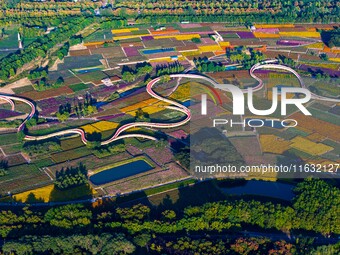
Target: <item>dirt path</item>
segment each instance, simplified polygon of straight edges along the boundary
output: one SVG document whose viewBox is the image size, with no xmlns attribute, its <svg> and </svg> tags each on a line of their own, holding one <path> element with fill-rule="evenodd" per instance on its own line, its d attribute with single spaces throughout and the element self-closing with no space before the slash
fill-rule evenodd
<svg viewBox="0 0 340 255">
<path fill-rule="evenodd" d="M 13 94 L 15 94 L 14 93 L 13 89 L 16 88 L 24 87 L 25 86 L 32 85 L 31 81 L 27 78 L 23 78 L 19 80 L 4 86 L 0 88 L 0 93 Z"/>
</svg>

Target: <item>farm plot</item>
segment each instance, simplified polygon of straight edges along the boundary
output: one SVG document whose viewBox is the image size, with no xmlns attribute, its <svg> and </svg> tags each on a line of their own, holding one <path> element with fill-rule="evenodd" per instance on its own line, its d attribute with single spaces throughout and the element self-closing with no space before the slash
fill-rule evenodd
<svg viewBox="0 0 340 255">
<path fill-rule="evenodd" d="M 89 72 L 77 75 L 82 82 L 85 83 L 91 82 L 98 81 L 100 82 L 102 79 L 107 78 L 107 75 L 103 72 L 99 70 L 97 70 L 95 71 Z"/>
<path fill-rule="evenodd" d="M 316 132 L 324 136 L 334 140 L 338 142 L 340 142 L 340 133 L 336 131 L 339 129 L 338 125 L 337 125 L 320 120 L 313 117 L 304 115 L 300 113 L 294 113 L 291 117 L 296 120 L 297 120 L 299 124 L 298 127 L 300 129 L 307 130 L 311 132 L 309 133 Z"/>
<path fill-rule="evenodd" d="M 63 77 L 64 80 L 68 78 L 73 77 L 73 74 L 68 70 L 60 70 L 56 71 L 53 71 L 49 72 L 48 76 L 48 80 L 51 81 L 56 81 L 59 77 Z"/>
<path fill-rule="evenodd" d="M 133 47 L 123 47 L 123 49 L 127 57 L 140 56 L 141 54 L 139 53 L 139 49 L 143 49 L 145 47 L 139 46 L 135 46 Z"/>
<path fill-rule="evenodd" d="M 85 185 L 77 187 L 74 187 L 64 191 L 56 189 L 53 184 L 35 189 L 16 194 L 12 197 L 16 200 L 14 201 L 27 202 L 54 202 L 66 201 L 80 199 L 91 198 L 96 192 L 95 190 Z M 33 201 L 31 199 L 32 193 L 34 197 Z"/>
<path fill-rule="evenodd" d="M 282 154 L 287 150 L 289 149 L 289 145 L 292 143 L 289 141 L 287 141 L 279 137 L 274 135 L 270 135 L 262 134 L 261 136 L 260 134 L 260 139 L 261 147 L 263 152 L 278 154 Z"/>
<path fill-rule="evenodd" d="M 36 100 L 35 101 L 44 99 L 58 96 L 62 95 L 66 95 L 73 94 L 73 92 L 69 87 L 65 86 L 54 89 L 51 89 L 43 91 L 34 91 L 26 92 L 20 95 L 34 100 Z"/>
<path fill-rule="evenodd" d="M 230 142 L 235 146 L 236 150 L 240 153 L 242 157 L 245 161 L 247 165 L 251 165 L 260 164 L 266 162 L 268 163 L 275 162 L 275 160 L 274 156 L 268 155 L 262 155 L 261 150 L 260 144 L 255 136 L 251 136 L 253 137 L 235 137 L 229 138 Z M 253 144 L 250 147 L 249 144 Z"/>
<path fill-rule="evenodd" d="M 291 147 L 301 151 L 309 154 L 314 156 L 318 156 L 330 151 L 333 150 L 333 147 L 320 143 L 316 143 L 305 138 L 301 137 L 295 137 L 295 138 L 291 140 L 290 148 Z"/>
<path fill-rule="evenodd" d="M 73 150 L 64 151 L 52 154 L 51 155 L 52 158 L 55 163 L 59 163 L 63 162 L 80 158 L 85 157 L 93 153 L 88 149 L 84 147 L 78 147 L 80 148 L 71 149 Z"/>
<path fill-rule="evenodd" d="M 80 50 L 73 50 L 69 51 L 70 56 L 87 56 L 92 54 L 90 52 L 89 49 L 82 49 Z"/>
<path fill-rule="evenodd" d="M 17 133 L 10 133 L 6 134 L 0 134 L 0 146 L 5 145 L 13 144 L 18 142 L 18 138 Z"/>
<path fill-rule="evenodd" d="M 76 92 L 87 89 L 91 87 L 89 84 L 79 83 L 77 84 L 73 84 L 69 86 L 71 90 L 72 89 L 75 93 Z"/>
<path fill-rule="evenodd" d="M 91 67 L 95 67 L 100 66 L 102 65 L 100 61 L 101 58 L 102 60 L 102 55 L 98 54 L 93 54 L 95 55 L 85 56 L 75 56 L 65 57 L 64 59 L 64 63 L 58 64 L 58 70 L 77 69 Z"/>
<path fill-rule="evenodd" d="M 85 38 L 84 37 L 84 41 L 85 43 L 89 42 L 93 42 L 109 40 L 112 38 L 112 32 L 109 30 L 99 30 L 91 34 Z"/>
<path fill-rule="evenodd" d="M 125 55 L 121 47 L 119 46 L 116 46 L 112 47 L 105 47 L 93 49 L 91 51 L 92 54 L 99 54 L 103 55 L 104 58 L 125 58 Z"/>
<path fill-rule="evenodd" d="M 0 177 L 0 194 L 7 194 L 9 191 L 13 193 L 29 189 L 36 185 L 50 182 L 50 179 L 45 173 L 41 172 L 35 164 L 31 163 L 32 164 L 24 164 L 11 167 L 7 170 L 8 174 L 4 176 Z"/>
<path fill-rule="evenodd" d="M 65 151 L 73 149 L 84 146 L 84 145 L 79 136 L 78 137 L 70 138 L 65 138 L 61 140 L 60 141 L 60 145 L 62 149 L 63 150 Z"/>
</svg>

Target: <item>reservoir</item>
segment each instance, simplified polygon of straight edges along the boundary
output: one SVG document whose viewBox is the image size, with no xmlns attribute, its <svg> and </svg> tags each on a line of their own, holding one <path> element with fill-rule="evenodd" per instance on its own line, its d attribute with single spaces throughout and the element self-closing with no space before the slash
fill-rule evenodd
<svg viewBox="0 0 340 255">
<path fill-rule="evenodd" d="M 139 160 L 132 162 L 108 169 L 95 174 L 90 177 L 90 180 L 93 184 L 98 185 L 106 184 L 107 183 L 121 179 L 134 175 L 148 171 L 152 169 L 153 167 L 149 165 L 146 161 L 142 160 Z"/>
</svg>

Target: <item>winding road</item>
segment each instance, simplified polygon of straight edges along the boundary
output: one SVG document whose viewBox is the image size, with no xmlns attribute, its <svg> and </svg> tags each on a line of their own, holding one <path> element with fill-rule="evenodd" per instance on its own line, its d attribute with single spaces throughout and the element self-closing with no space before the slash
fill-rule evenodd
<svg viewBox="0 0 340 255">
<path fill-rule="evenodd" d="M 152 97 L 169 104 L 166 108 L 181 112 L 186 116 L 183 120 L 173 123 L 163 123 L 141 122 L 128 123 L 118 128 L 114 134 L 108 139 L 101 142 L 101 145 L 106 145 L 117 140 L 132 137 L 148 138 L 146 139 L 157 140 L 154 137 L 142 134 L 128 134 L 122 135 L 123 132 L 129 129 L 139 127 L 164 128 L 172 128 L 181 126 L 187 123 L 191 118 L 191 113 L 189 109 L 183 105 L 177 102 L 161 96 L 154 91 L 153 88 L 160 80 L 159 76 L 149 82 L 146 87 L 147 93 Z M 258 81 L 258 85 L 252 88 L 254 92 L 263 88 L 264 84 L 262 80 L 253 73 L 259 69 L 276 69 L 288 71 L 294 74 L 299 81 L 302 88 L 306 88 L 306 86 L 298 73 L 291 68 L 283 65 L 277 64 L 277 60 L 268 60 L 258 63 L 251 67 L 250 72 L 251 77 Z M 12 95 L 0 94 L 0 99 L 4 100 L 11 104 L 13 111 L 14 109 L 14 105 L 13 101 L 19 101 L 27 104 L 31 107 L 31 111 L 18 128 L 18 132 L 23 130 L 27 121 L 35 115 L 36 111 L 35 105 L 27 99 Z M 42 140 L 57 136 L 72 134 L 77 134 L 81 136 L 81 140 L 85 144 L 89 143 L 86 138 L 85 131 L 79 128 L 74 128 L 40 136 L 32 136 L 26 135 L 24 139 L 27 140 Z M 213 85 L 214 87 L 219 88 L 221 84 L 206 76 L 195 74 L 183 73 L 181 74 L 174 74 L 170 75 L 170 78 L 180 78 L 198 79 L 206 81 Z M 312 99 L 336 102 L 340 102 L 339 99 L 324 97 L 311 93 Z M 243 89 L 242 92 L 247 93 L 249 89 Z"/>
</svg>

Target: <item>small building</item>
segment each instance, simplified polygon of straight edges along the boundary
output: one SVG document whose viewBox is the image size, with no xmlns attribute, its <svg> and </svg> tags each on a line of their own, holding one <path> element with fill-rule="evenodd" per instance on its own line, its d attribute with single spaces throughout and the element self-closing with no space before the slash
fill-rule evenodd
<svg viewBox="0 0 340 255">
<path fill-rule="evenodd" d="M 101 80 L 102 83 L 106 86 L 113 86 L 114 84 L 115 83 L 121 81 L 121 78 L 119 76 L 115 75 L 116 76 L 108 77 L 106 78 Z"/>
</svg>

